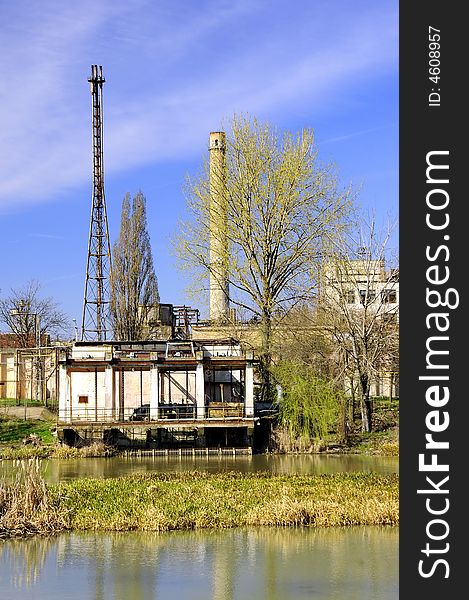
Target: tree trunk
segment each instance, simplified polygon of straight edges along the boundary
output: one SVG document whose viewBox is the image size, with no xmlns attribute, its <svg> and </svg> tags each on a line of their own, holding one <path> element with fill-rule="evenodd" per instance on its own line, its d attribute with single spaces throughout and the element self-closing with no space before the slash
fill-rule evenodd
<svg viewBox="0 0 469 600">
<path fill-rule="evenodd" d="M 361 402 L 362 432 L 372 432 L 372 405 L 369 397 L 370 389 L 369 380 L 368 375 L 364 374 L 360 376 L 361 392 Z"/>
<path fill-rule="evenodd" d="M 260 369 L 261 385 L 261 393 L 260 402 L 270 402 L 272 398 L 271 372 L 270 372 L 272 360 L 271 349 L 272 325 L 270 313 L 264 312 L 262 317 L 261 326 L 261 339 L 262 345 L 259 368 Z"/>
<path fill-rule="evenodd" d="M 355 420 L 356 415 L 358 415 L 358 411 L 356 399 L 356 389 L 354 380 L 353 376 L 350 376 L 349 379 L 350 390 L 351 396 L 351 414 L 350 416 L 352 424 Z"/>
<path fill-rule="evenodd" d="M 349 439 L 350 427 L 349 423 L 350 403 L 349 399 L 345 396 L 343 396 L 340 404 L 341 408 L 340 429 L 341 442 L 348 445 Z"/>
</svg>

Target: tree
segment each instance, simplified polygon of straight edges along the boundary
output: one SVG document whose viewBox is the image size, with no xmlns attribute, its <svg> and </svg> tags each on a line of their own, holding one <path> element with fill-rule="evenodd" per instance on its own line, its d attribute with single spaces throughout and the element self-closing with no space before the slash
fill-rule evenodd
<svg viewBox="0 0 469 600">
<path fill-rule="evenodd" d="M 281 362 L 274 367 L 273 372 L 276 380 L 280 384 L 282 392 L 279 407 L 279 427 L 287 432 L 289 443 L 294 445 L 307 447 L 314 440 L 318 441 L 326 439 L 331 430 L 336 428 L 340 409 L 340 395 L 335 388 L 333 382 L 318 377 L 311 366 L 301 362 L 287 360 Z"/>
<path fill-rule="evenodd" d="M 337 238 L 324 266 L 318 313 L 321 325 L 332 339 L 334 347 L 333 356 L 338 363 L 352 395 L 357 391 L 360 404 L 363 431 L 368 432 L 372 430 L 372 404 L 370 398 L 371 382 L 385 372 L 393 373 L 397 370 L 398 354 L 398 296 L 399 272 L 395 266 L 386 270 L 385 259 L 394 225 L 388 226 L 384 231 L 377 231 L 375 220 L 363 220 L 357 232 Z"/>
<path fill-rule="evenodd" d="M 67 315 L 60 310 L 57 303 L 51 298 L 40 298 L 40 283 L 32 279 L 23 288 L 11 289 L 10 295 L 0 299 L 0 322 L 7 326 L 14 336 L 15 344 L 19 348 L 36 347 L 39 335 L 36 327 L 39 327 L 41 338 L 43 334 L 58 335 L 70 330 L 69 324 L 70 320 Z"/>
<path fill-rule="evenodd" d="M 226 272 L 229 286 L 229 300 L 233 305 L 246 309 L 259 322 L 261 333 L 260 355 L 265 394 L 268 390 L 272 348 L 272 329 L 275 319 L 300 302 L 311 299 L 316 287 L 315 264 L 320 256 L 323 237 L 334 237 L 345 225 L 353 194 L 351 189 L 340 190 L 333 166 L 319 164 L 312 130 L 306 129 L 294 136 L 289 133 L 279 134 L 271 125 L 235 115 L 231 123 L 231 133 L 227 137 L 225 172 L 212 174 L 211 182 L 208 162 L 201 177 L 188 185 L 188 208 L 192 218 L 181 225 L 176 247 L 181 263 L 192 271 L 195 279 L 201 278 L 207 290 L 207 277 Z M 215 203 L 212 193 L 214 176 L 224 183 L 225 193 Z M 220 260 L 213 262 L 210 255 L 210 239 L 225 253 Z"/>
<path fill-rule="evenodd" d="M 145 339 L 149 336 L 148 327 L 149 316 L 158 310 L 159 298 L 157 280 L 154 269 L 149 235 L 147 231 L 146 208 L 146 199 L 140 190 L 131 201 L 130 194 L 126 194 L 122 204 L 121 220 L 119 237 L 113 246 L 113 264 L 111 280 L 111 297 L 110 312 L 115 338 L 121 340 L 136 340 Z"/>
</svg>

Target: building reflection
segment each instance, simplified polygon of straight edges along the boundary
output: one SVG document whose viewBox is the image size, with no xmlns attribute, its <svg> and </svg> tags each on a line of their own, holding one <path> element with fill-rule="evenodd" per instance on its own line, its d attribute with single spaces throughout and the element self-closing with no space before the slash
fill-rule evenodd
<svg viewBox="0 0 469 600">
<path fill-rule="evenodd" d="M 182 597 L 192 600 L 235 600 L 243 597 L 252 600 L 276 600 L 319 597 L 323 600 L 360 600 L 379 597 L 385 600 L 396 597 L 398 586 L 398 528 L 365 527 L 344 529 L 278 528 L 262 528 L 159 533 L 149 532 L 83 533 L 63 534 L 56 537 L 2 541 L 0 547 L 0 597 L 13 600 L 59 596 L 53 593 L 55 585 L 59 589 L 80 590 L 80 597 L 96 600 L 143 600 Z"/>
</svg>

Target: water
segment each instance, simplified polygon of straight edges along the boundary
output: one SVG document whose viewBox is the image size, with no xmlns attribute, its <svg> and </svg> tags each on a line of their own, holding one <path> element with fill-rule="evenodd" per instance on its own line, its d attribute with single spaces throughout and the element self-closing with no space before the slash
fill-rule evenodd
<svg viewBox="0 0 469 600">
<path fill-rule="evenodd" d="M 398 528 L 365 527 L 344 529 L 284 528 L 267 528 L 214 531 L 155 533 L 72 533 L 50 538 L 0 541 L 0 600 L 144 600 L 180 598 L 192 600 L 300 600 L 308 598 L 324 600 L 394 600 L 398 598 Z M 50 483 L 82 477 L 116 477 L 135 472 L 198 470 L 214 472 L 236 470 L 245 472 L 266 471 L 279 474 L 296 473 L 325 473 L 359 471 L 398 473 L 398 458 L 355 455 L 256 455 L 246 456 L 102 458 L 43 460 L 44 478 Z M 13 468 L 13 461 L 0 461 L 0 472 L 8 478 Z"/>
<path fill-rule="evenodd" d="M 145 600 L 176 598 L 191 600 L 299 600 L 315 598 L 322 600 L 396 600 L 398 596 L 398 528 L 367 527 L 344 529 L 339 528 L 325 529 L 291 528 L 281 529 L 243 529 L 219 531 L 157 533 L 72 533 L 44 539 L 0 541 L 0 597 L 4 600 Z"/>
<path fill-rule="evenodd" d="M 216 472 L 235 470 L 245 472 L 266 471 L 277 474 L 287 474 L 291 473 L 306 474 L 363 471 L 387 474 L 398 472 L 399 464 L 397 457 L 389 457 L 354 455 L 263 455 L 241 456 L 188 456 L 184 457 L 170 456 L 143 457 L 127 458 L 121 457 L 103 458 L 57 459 L 43 460 L 44 477 L 49 484 L 84 477 L 98 478 L 117 477 L 135 472 L 159 472 L 193 470 Z M 12 461 L 3 461 L 0 465 L 0 471 L 8 476 L 13 467 Z"/>
</svg>

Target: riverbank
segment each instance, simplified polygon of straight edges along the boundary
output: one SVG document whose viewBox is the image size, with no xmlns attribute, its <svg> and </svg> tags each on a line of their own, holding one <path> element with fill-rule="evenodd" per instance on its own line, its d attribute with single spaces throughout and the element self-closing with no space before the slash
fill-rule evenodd
<svg viewBox="0 0 469 600">
<path fill-rule="evenodd" d="M 57 458 L 61 459 L 68 458 L 103 457 L 116 456 L 126 451 L 112 446 L 107 446 L 102 443 L 96 443 L 78 448 L 65 446 L 58 442 L 55 435 L 55 416 L 46 409 L 35 407 L 27 410 L 43 411 L 39 418 L 34 418 L 36 412 L 26 419 L 22 418 L 17 411 L 23 407 L 3 407 L 4 412 L 0 416 L 0 459 Z M 399 456 L 399 406 L 398 401 L 376 400 L 374 416 L 375 430 L 370 433 L 362 432 L 358 423 L 352 427 L 346 443 L 338 435 L 331 434 L 327 440 L 306 444 L 301 440 L 277 442 L 272 445 L 272 453 L 301 454 L 358 454 L 388 456 Z"/>
<path fill-rule="evenodd" d="M 99 443 L 95 443 L 81 447 L 71 447 L 58 443 L 34 445 L 17 444 L 0 445 L 0 460 L 49 459 L 57 459 L 96 458 L 117 456 L 127 454 L 127 449 L 119 449 Z M 326 444 L 318 448 L 309 448 L 303 451 L 295 450 L 288 452 L 273 452 L 269 454 L 290 454 L 294 455 L 309 454 L 357 454 L 395 457 L 399 456 L 399 448 L 398 435 L 397 431 L 390 435 L 370 434 L 363 436 L 352 445 L 334 443 Z"/>
<path fill-rule="evenodd" d="M 326 475 L 274 475 L 266 473 L 245 474 L 237 472 L 215 473 L 197 472 L 137 474 L 111 479 L 81 479 L 47 486 L 41 476 L 39 461 L 23 461 L 19 466 L 16 481 L 10 484 L 2 482 L 0 486 L 0 536 L 5 537 L 55 533 L 66 530 L 97 531 L 161 531 L 208 528 L 227 528 L 249 526 L 302 526 L 321 527 L 363 525 L 397 525 L 399 521 L 398 490 L 398 476 L 369 473 L 345 473 Z"/>
</svg>

